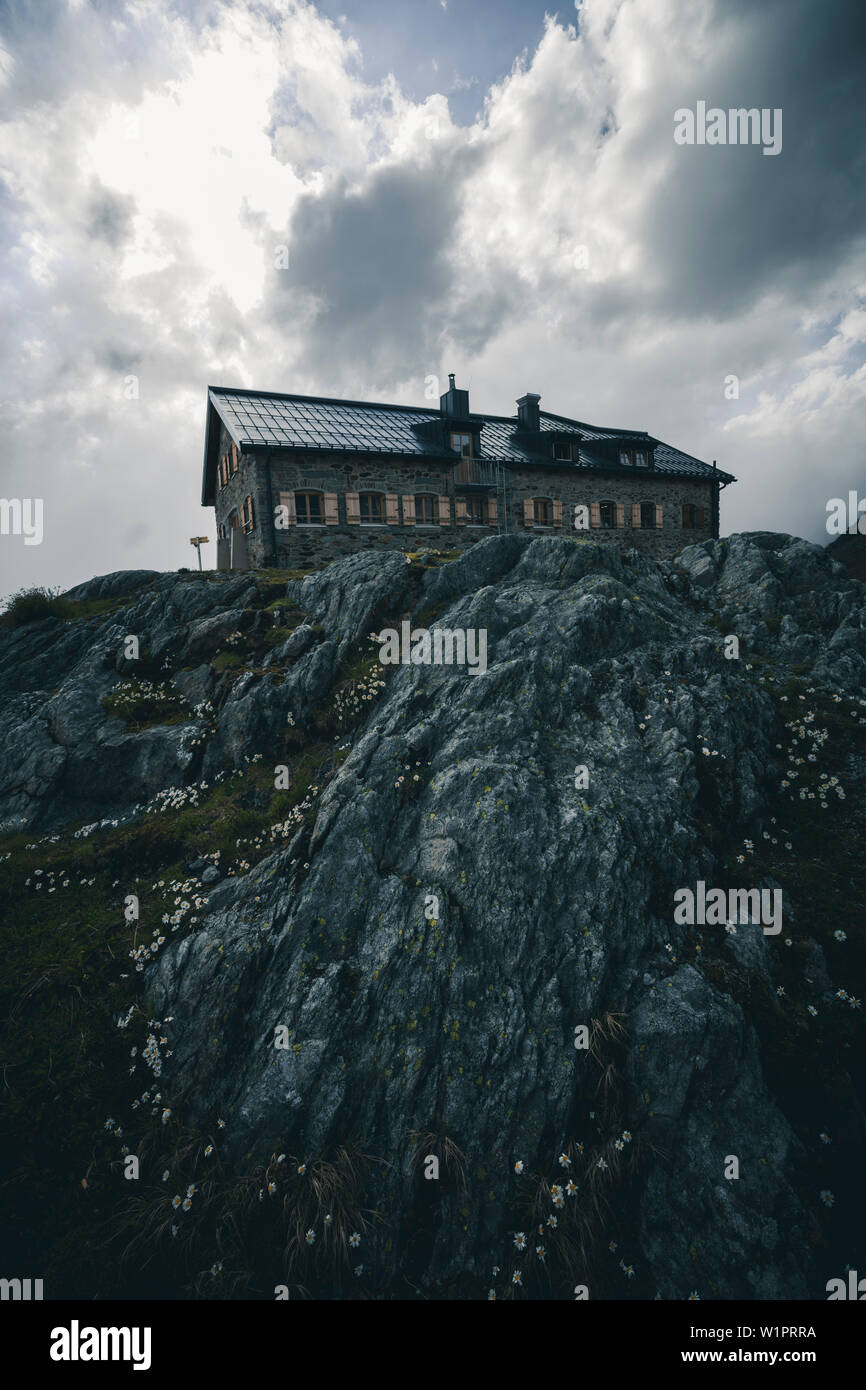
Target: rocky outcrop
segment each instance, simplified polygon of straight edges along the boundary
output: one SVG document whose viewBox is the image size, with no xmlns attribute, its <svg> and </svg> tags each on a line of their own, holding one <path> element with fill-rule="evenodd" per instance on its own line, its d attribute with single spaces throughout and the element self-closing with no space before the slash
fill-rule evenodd
<svg viewBox="0 0 866 1390">
<path fill-rule="evenodd" d="M 196 584 L 158 575 L 83 638 L 58 622 L 2 639 L 0 674 L 11 692 L 3 714 L 0 810 L 4 826 L 51 829 L 75 817 L 132 813 L 161 788 L 234 767 L 258 752 L 267 761 L 288 721 L 300 732 L 330 697 L 344 665 L 381 619 L 487 632 L 488 670 L 432 665 L 385 667 L 386 687 L 353 733 L 351 751 L 320 791 L 313 823 L 243 876 L 215 886 L 196 930 L 169 945 L 144 978 L 154 1012 L 171 1017 L 173 1054 L 162 1088 L 186 1092 L 190 1116 L 229 1115 L 223 1153 L 237 1164 L 280 1147 L 313 1156 L 350 1140 L 386 1161 L 376 1192 L 391 1246 L 376 1275 L 386 1297 L 406 1269 L 435 1297 L 467 1278 L 484 1285 L 512 1277 L 518 1221 L 534 1249 L 579 1228 L 592 1248 L 600 1211 L 622 1207 L 624 1249 L 653 1296 L 816 1297 L 816 1203 L 803 1193 L 804 1144 L 766 1078 L 754 1017 L 725 981 L 746 978 L 761 1008 L 774 1009 L 783 941 L 744 924 L 735 935 L 673 923 L 674 890 L 728 879 L 719 841 L 738 827 L 753 835 L 778 784 L 779 712 L 769 685 L 797 674 L 811 685 L 860 698 L 866 691 L 865 591 L 815 545 L 762 532 L 697 544 L 666 565 L 590 542 L 505 536 L 484 541 L 451 563 L 419 571 L 401 555 L 359 555 L 285 587 L 299 622 L 259 663 L 229 680 L 208 665 L 215 641 L 260 627 L 254 576 Z M 129 733 L 99 707 L 126 667 L 116 654 L 128 632 L 145 634 L 152 654 L 192 668 L 172 675 L 189 700 L 211 691 L 204 752 L 196 745 L 202 718 Z M 466 1187 L 441 1190 L 433 1235 L 419 1246 L 416 1230 L 425 1195 L 417 1134 L 450 1136 L 462 1153 Z M 573 1179 L 580 1191 L 552 1205 L 551 1186 Z M 813 942 L 812 969 L 830 991 L 821 951 Z M 545 1197 L 541 1217 L 527 1204 L 530 1184 Z M 739 638 L 739 659 L 725 655 L 728 635 Z M 588 1028 L 590 1051 L 574 1046 L 579 1028 Z M 726 1177 L 728 1157 L 736 1156 L 740 1178 Z M 282 1024 L 291 1045 L 273 1045 Z"/>
</svg>

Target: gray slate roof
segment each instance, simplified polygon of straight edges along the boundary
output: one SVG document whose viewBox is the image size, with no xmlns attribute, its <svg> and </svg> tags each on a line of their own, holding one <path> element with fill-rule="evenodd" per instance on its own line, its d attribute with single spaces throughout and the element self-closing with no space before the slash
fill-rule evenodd
<svg viewBox="0 0 866 1390">
<path fill-rule="evenodd" d="M 264 449 L 314 450 L 434 458 L 449 457 L 435 441 L 420 436 L 412 426 L 442 418 L 436 409 L 209 387 L 203 499 L 212 489 L 211 471 L 215 468 L 215 442 L 210 436 L 215 411 L 241 451 Z M 577 459 L 557 466 L 580 468 L 611 468 L 610 461 L 601 459 L 592 449 L 593 441 L 627 438 L 654 445 L 655 472 L 733 482 L 735 478 L 642 432 L 600 427 L 541 411 L 540 430 L 582 436 Z M 481 425 L 481 460 L 550 467 L 553 460 L 515 442 L 513 436 L 518 424 L 517 418 L 472 413 L 471 419 Z"/>
</svg>

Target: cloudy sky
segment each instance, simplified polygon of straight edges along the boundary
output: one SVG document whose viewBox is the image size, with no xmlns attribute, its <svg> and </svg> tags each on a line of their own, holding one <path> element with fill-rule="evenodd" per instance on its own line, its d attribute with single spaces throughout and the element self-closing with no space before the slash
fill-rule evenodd
<svg viewBox="0 0 866 1390">
<path fill-rule="evenodd" d="M 111 569 L 194 564 L 189 536 L 214 533 L 213 514 L 199 508 L 207 383 L 423 404 L 425 377 L 454 371 L 476 410 L 509 414 L 525 390 L 540 392 L 543 408 L 599 423 L 642 428 L 738 476 L 723 496 L 723 532 L 774 528 L 824 542 L 827 499 L 866 488 L 866 187 L 862 105 L 866 52 L 866 9 L 860 0 L 591 0 L 554 9 L 532 0 L 103 0 L 0 0 L 0 495 L 44 499 L 44 542 L 0 535 L 0 593 L 30 584 L 65 585 Z M 759 145 L 678 145 L 674 111 L 707 106 L 782 109 L 782 152 L 767 156 Z"/>
</svg>

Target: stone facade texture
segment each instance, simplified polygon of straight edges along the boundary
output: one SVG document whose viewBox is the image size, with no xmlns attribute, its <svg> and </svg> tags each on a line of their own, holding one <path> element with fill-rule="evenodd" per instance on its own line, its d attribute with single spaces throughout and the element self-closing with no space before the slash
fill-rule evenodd
<svg viewBox="0 0 866 1390">
<path fill-rule="evenodd" d="M 594 539 L 639 551 L 654 558 L 670 558 L 685 546 L 718 534 L 715 482 L 650 471 L 576 469 L 571 465 L 504 469 L 506 494 L 492 486 L 467 488 L 456 481 L 457 470 L 451 461 L 316 452 L 235 452 L 237 465 L 218 486 L 216 501 L 218 536 L 229 535 L 233 522 L 245 528 L 250 565 L 305 569 L 360 550 L 379 549 L 417 550 L 425 546 L 458 551 L 497 531 L 531 531 L 551 535 L 591 535 Z M 382 494 L 382 522 L 349 521 L 351 499 L 365 492 Z M 292 515 L 294 493 L 320 493 L 322 520 L 320 524 L 299 524 Z M 414 498 L 431 496 L 435 519 L 432 525 L 411 520 Z M 550 525 L 528 524 L 526 503 L 550 501 Z M 484 498 L 486 524 L 476 525 L 461 514 L 468 497 Z M 703 525 L 684 525 L 684 507 L 703 508 Z M 221 422 L 219 456 L 231 455 L 232 438 Z M 575 506 L 589 509 L 588 529 L 575 528 Z M 641 503 L 651 504 L 649 509 L 655 526 L 640 525 Z M 599 523 L 612 516 L 616 523 L 612 528 Z M 487 513 L 491 500 L 495 508 L 495 520 Z"/>
</svg>

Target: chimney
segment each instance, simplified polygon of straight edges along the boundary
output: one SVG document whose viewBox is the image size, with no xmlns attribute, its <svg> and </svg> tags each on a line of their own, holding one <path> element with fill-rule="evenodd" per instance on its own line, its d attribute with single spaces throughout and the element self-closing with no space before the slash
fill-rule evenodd
<svg viewBox="0 0 866 1390">
<path fill-rule="evenodd" d="M 455 388 L 455 373 L 449 373 L 449 390 L 444 394 L 440 396 L 440 409 L 443 414 L 451 418 L 464 419 L 469 416 L 469 390 Z"/>
<path fill-rule="evenodd" d="M 538 432 L 540 428 L 539 403 L 541 395 L 528 393 L 517 400 L 519 429 L 525 431 Z"/>
</svg>

